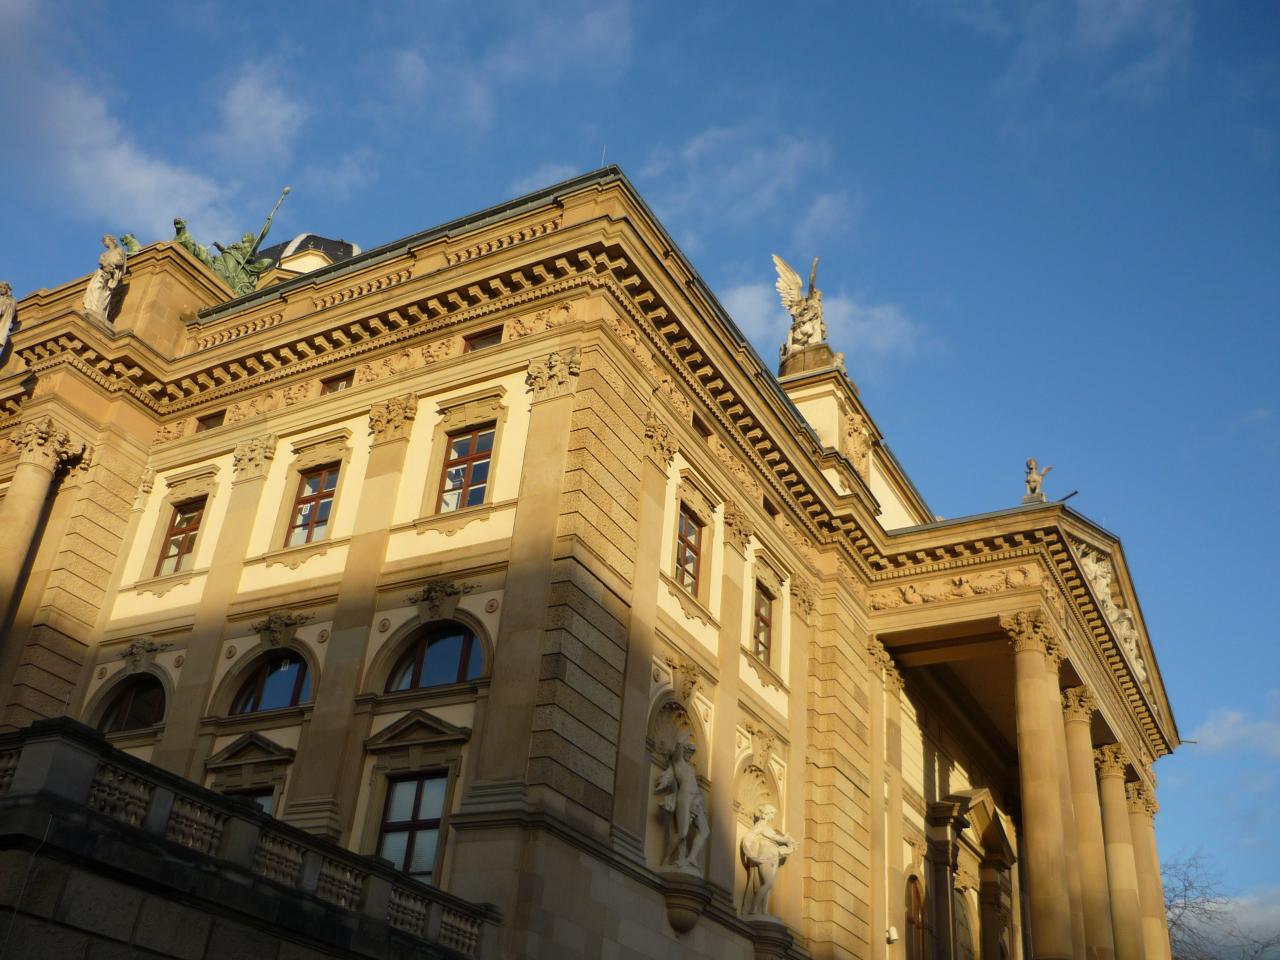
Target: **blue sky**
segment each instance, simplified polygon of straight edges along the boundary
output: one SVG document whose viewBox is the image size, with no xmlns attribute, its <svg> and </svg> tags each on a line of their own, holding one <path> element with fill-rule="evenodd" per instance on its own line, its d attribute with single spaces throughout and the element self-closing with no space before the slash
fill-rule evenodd
<svg viewBox="0 0 1280 960">
<path fill-rule="evenodd" d="M 1163 856 L 1201 847 L 1216 857 L 1230 891 L 1280 918 L 1279 841 L 1269 821 L 1280 762 L 1276 477 L 1280 454 L 1280 6 L 1262 1 L 1117 0 L 766 4 L 491 3 L 262 5 L 0 2 L 0 210 L 0 273 L 21 294 L 91 270 L 103 231 L 167 238 L 179 213 L 205 243 L 257 228 L 283 184 L 293 185 L 272 238 L 310 230 L 372 246 L 608 162 L 620 163 L 766 358 L 774 356 L 786 326 L 772 289 L 771 252 L 802 265 L 818 254 L 832 337 L 890 443 L 938 514 L 958 516 L 1017 503 L 1026 456 L 1053 464 L 1049 493 L 1080 492 L 1072 505 L 1122 536 L 1183 735 L 1200 741 L 1159 764 Z"/>
</svg>

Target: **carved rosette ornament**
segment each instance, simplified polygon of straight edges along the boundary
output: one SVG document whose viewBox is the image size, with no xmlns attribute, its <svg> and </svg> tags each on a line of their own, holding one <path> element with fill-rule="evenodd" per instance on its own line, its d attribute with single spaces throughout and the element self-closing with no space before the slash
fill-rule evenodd
<svg viewBox="0 0 1280 960">
<path fill-rule="evenodd" d="M 581 368 L 581 356 L 578 347 L 572 347 L 561 351 L 554 351 L 543 358 L 538 358 L 530 362 L 526 378 L 528 389 L 533 393 L 535 402 L 564 396 L 574 391 Z"/>
<path fill-rule="evenodd" d="M 753 531 L 747 515 L 733 501 L 726 501 L 724 509 L 724 526 L 726 542 L 731 545 L 740 553 L 745 555 L 749 541 L 753 535 Z"/>
<path fill-rule="evenodd" d="M 297 614 L 281 611 L 273 611 L 263 620 L 252 624 L 250 629 L 257 634 L 264 643 L 275 646 L 292 641 L 296 635 L 297 628 L 312 619 L 314 615 L 306 614 Z"/>
<path fill-rule="evenodd" d="M 69 432 L 48 415 L 26 423 L 12 439 L 19 452 L 19 463 L 33 464 L 51 472 L 70 465 L 85 453 L 85 445 L 73 440 Z"/>
<path fill-rule="evenodd" d="M 1065 719 L 1069 721 L 1075 721 L 1090 722 L 1096 709 L 1093 699 L 1086 688 L 1082 686 L 1068 687 L 1062 691 L 1062 701 Z"/>
<path fill-rule="evenodd" d="M 1110 744 L 1094 750 L 1095 765 L 1100 777 L 1116 776 L 1124 777 L 1129 763 L 1128 755 L 1120 744 Z"/>
<path fill-rule="evenodd" d="M 407 438 L 416 415 L 417 399 L 412 393 L 372 405 L 369 415 L 369 429 L 373 442 L 378 443 Z"/>
<path fill-rule="evenodd" d="M 266 476 L 275 453 L 277 438 L 273 435 L 267 435 L 242 442 L 235 447 L 233 454 L 233 473 L 235 482 L 262 478 Z"/>
<path fill-rule="evenodd" d="M 1158 809 L 1158 805 L 1147 785 L 1139 781 L 1126 783 L 1125 787 L 1128 810 L 1130 814 L 1143 815 L 1152 821 Z"/>
<path fill-rule="evenodd" d="M 1000 625 L 1009 638 L 1015 653 L 1032 652 L 1047 653 L 1050 642 L 1048 630 L 1040 611 L 1021 611 L 1010 615 L 1002 615 L 999 619 Z"/>
<path fill-rule="evenodd" d="M 646 415 L 645 433 L 646 449 L 649 456 L 662 467 L 669 467 L 678 448 L 677 442 L 670 428 L 654 412 L 650 411 Z"/>
</svg>

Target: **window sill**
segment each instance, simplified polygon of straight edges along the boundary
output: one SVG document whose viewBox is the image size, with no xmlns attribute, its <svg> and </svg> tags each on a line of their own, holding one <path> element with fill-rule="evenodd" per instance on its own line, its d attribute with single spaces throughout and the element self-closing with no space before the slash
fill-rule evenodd
<svg viewBox="0 0 1280 960">
<path fill-rule="evenodd" d="M 265 567 L 280 565 L 296 570 L 312 558 L 325 555 L 330 549 L 348 544 L 351 537 L 333 538 L 291 547 L 278 548 L 254 558 L 252 562 L 264 562 Z"/>
<path fill-rule="evenodd" d="M 679 602 L 686 617 L 697 620 L 708 626 L 718 629 L 719 625 L 717 620 L 707 607 L 691 595 L 675 580 L 664 571 L 659 574 L 671 595 Z"/>
<path fill-rule="evenodd" d="M 440 532 L 447 537 L 452 537 L 465 527 L 474 522 L 486 519 L 499 510 L 514 504 L 514 499 L 500 502 L 490 502 L 445 513 L 439 513 L 416 520 L 413 525 L 417 534 L 421 535 L 430 531 Z"/>
<path fill-rule="evenodd" d="M 486 676 L 469 681 L 393 692 L 373 692 L 360 694 L 355 697 L 356 704 L 370 705 L 375 713 L 398 712 L 419 704 L 438 706 L 475 702 L 481 690 L 489 686 L 490 678 Z"/>
<path fill-rule="evenodd" d="M 183 571 L 177 573 L 142 579 L 135 582 L 131 589 L 140 594 L 149 593 L 159 598 L 176 588 L 187 584 L 193 581 L 195 577 L 205 575 L 209 568 L 203 568 Z"/>
<path fill-rule="evenodd" d="M 314 701 L 306 704 L 227 716 L 214 716 L 202 718 L 201 725 L 214 728 L 220 733 L 249 732 L 291 726 L 301 723 L 311 712 L 314 705 Z"/>
<path fill-rule="evenodd" d="M 113 748 L 124 750 L 151 745 L 158 741 L 164 729 L 164 723 L 151 726 L 112 733 L 103 735 Z"/>
<path fill-rule="evenodd" d="M 782 679 L 769 665 L 765 663 L 749 649 L 742 647 L 741 651 L 747 664 L 754 670 L 763 686 L 770 687 L 783 691 L 787 689 Z"/>
</svg>

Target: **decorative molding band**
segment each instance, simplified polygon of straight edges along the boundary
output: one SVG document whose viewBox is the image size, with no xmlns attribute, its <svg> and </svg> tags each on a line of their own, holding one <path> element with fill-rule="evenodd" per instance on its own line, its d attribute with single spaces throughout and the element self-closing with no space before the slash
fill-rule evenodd
<svg viewBox="0 0 1280 960">
<path fill-rule="evenodd" d="M 549 220 L 523 228 L 508 234 L 490 238 L 457 251 L 450 251 L 445 254 L 446 263 L 452 266 L 544 236 L 559 229 L 562 221 L 560 215 Z"/>
<path fill-rule="evenodd" d="M 317 310 L 343 303 L 392 287 L 411 279 L 412 271 L 406 268 L 377 278 L 372 279 L 325 296 L 313 298 L 313 306 Z"/>
</svg>

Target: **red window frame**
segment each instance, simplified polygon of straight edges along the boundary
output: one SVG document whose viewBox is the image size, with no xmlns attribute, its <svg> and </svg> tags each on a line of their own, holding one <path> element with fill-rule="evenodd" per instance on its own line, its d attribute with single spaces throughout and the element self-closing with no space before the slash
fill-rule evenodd
<svg viewBox="0 0 1280 960">
<path fill-rule="evenodd" d="M 323 502 L 331 504 L 323 524 L 327 528 L 332 521 L 332 505 L 342 464 L 335 462 L 316 467 L 300 473 L 297 491 L 290 516 L 291 520 L 285 536 L 285 547 L 298 546 L 313 542 Z M 309 479 L 320 477 L 316 494 L 305 493 Z M 314 507 L 307 514 L 304 521 L 299 522 L 299 513 L 306 506 Z M 304 538 L 298 542 L 293 541 L 295 530 L 305 530 Z"/>
<path fill-rule="evenodd" d="M 435 513 L 451 512 L 482 504 L 487 496 L 488 486 L 492 479 L 487 468 L 483 480 L 479 483 L 474 482 L 475 468 L 481 464 L 491 465 L 496 434 L 496 421 L 446 434 L 446 453 L 439 480 L 439 488 Z M 463 468 L 463 484 L 459 487 L 448 488 L 449 471 L 457 468 Z M 449 456 L 459 440 L 467 440 L 466 452 L 457 456 Z M 468 503 L 473 489 L 484 488 L 479 503 Z M 445 507 L 445 497 L 454 493 L 458 494 L 455 506 Z M 487 449 L 480 450 L 480 439 L 485 434 L 491 434 Z"/>
<path fill-rule="evenodd" d="M 676 554 L 676 579 L 680 586 L 693 596 L 697 596 L 700 584 L 700 573 L 702 538 L 705 526 L 693 511 L 681 503 L 678 522 Z"/>
<path fill-rule="evenodd" d="M 423 878 L 423 882 L 433 883 L 443 847 L 443 822 L 448 800 L 448 770 L 436 769 L 388 779 L 379 831 L 378 848 L 379 856 L 385 856 L 383 843 L 388 833 L 408 833 L 403 859 L 396 867 L 408 875 Z M 431 830 L 436 830 L 436 848 L 430 872 L 410 872 L 409 867 L 413 861 L 414 850 L 419 834 Z M 388 820 L 396 783 L 415 782 L 415 790 L 411 808 L 411 818 L 407 820 Z M 417 818 L 418 806 L 421 801 L 424 783 L 433 780 L 443 781 L 444 787 L 441 798 L 441 808 L 437 817 Z"/>
<path fill-rule="evenodd" d="M 170 520 L 163 539 L 154 574 L 156 577 L 180 572 L 189 568 L 188 558 L 193 556 L 197 538 L 200 529 L 207 498 L 201 497 L 174 505 Z M 172 569 L 164 570 L 167 561 L 173 561 Z M 171 553 L 171 549 L 175 544 L 177 548 L 176 553 Z M 185 512 L 191 508 L 195 509 L 191 512 Z"/>
<path fill-rule="evenodd" d="M 752 653 L 765 664 L 770 664 L 772 643 L 772 616 L 775 597 L 758 579 L 755 586 L 753 621 L 753 640 Z"/>
</svg>

